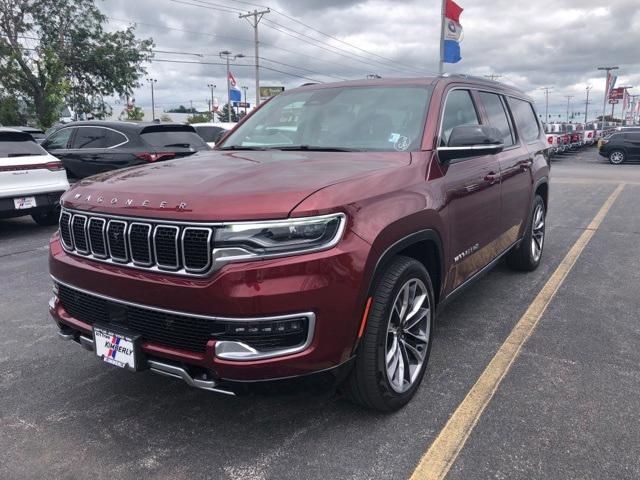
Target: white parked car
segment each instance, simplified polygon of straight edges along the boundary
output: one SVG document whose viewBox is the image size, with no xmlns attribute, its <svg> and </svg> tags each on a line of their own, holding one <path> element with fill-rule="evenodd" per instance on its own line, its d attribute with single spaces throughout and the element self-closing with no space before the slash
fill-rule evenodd
<svg viewBox="0 0 640 480">
<path fill-rule="evenodd" d="M 29 133 L 7 128 L 0 128 L 0 218 L 7 218 L 31 215 L 34 221 L 40 225 L 54 225 L 58 222 L 59 210 L 59 201 L 61 194 L 69 188 L 66 172 L 62 163 L 43 149 L 33 138 Z"/>
<path fill-rule="evenodd" d="M 221 133 L 228 131 L 235 127 L 237 123 L 231 122 L 207 122 L 205 123 L 194 123 L 190 125 L 195 128 L 195 129 L 198 134 L 210 147 L 214 147 Z"/>
</svg>

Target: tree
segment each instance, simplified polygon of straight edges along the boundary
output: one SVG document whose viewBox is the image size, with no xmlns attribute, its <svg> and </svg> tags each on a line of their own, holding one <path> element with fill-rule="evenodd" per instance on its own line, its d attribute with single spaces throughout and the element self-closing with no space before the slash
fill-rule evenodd
<svg viewBox="0 0 640 480">
<path fill-rule="evenodd" d="M 27 124 L 27 117 L 19 101 L 13 96 L 0 96 L 0 125 L 13 125 L 15 126 Z"/>
<path fill-rule="evenodd" d="M 144 112 L 141 107 L 134 106 L 133 108 L 129 109 L 126 110 L 126 120 L 131 121 L 143 121 L 144 119 Z"/>
<path fill-rule="evenodd" d="M 222 122 L 228 122 L 229 120 L 228 112 L 229 108 L 228 104 L 225 104 L 222 109 L 217 112 L 218 120 Z M 232 109 L 231 121 L 233 122 L 237 122 L 239 121 L 239 117 L 235 110 L 236 109 Z"/>
<path fill-rule="evenodd" d="M 212 115 L 208 112 L 203 112 L 205 113 L 197 113 L 187 118 L 187 123 L 191 124 L 194 123 L 203 123 L 210 122 L 214 119 L 212 119 Z"/>
<path fill-rule="evenodd" d="M 39 124 L 45 128 L 57 120 L 59 110 L 66 103 L 71 105 L 74 111 L 91 115 L 98 118 L 108 110 L 102 96 L 117 95 L 123 97 L 140 85 L 139 79 L 147 72 L 142 64 L 152 58 L 152 39 L 138 40 L 135 36 L 133 27 L 111 32 L 104 31 L 103 26 L 108 20 L 95 5 L 95 0 L 0 0 L 0 78 L 7 93 L 23 100 L 34 109 Z"/>
<path fill-rule="evenodd" d="M 179 107 L 167 110 L 167 112 L 172 113 L 193 113 L 193 114 L 197 113 L 196 109 L 194 108 L 188 108 L 183 105 L 179 105 Z"/>
</svg>

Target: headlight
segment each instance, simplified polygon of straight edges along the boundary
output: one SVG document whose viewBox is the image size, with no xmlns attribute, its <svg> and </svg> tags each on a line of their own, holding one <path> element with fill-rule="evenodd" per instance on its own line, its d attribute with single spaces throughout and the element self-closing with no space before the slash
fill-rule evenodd
<svg viewBox="0 0 640 480">
<path fill-rule="evenodd" d="M 249 222 L 242 222 L 224 225 L 216 229 L 213 254 L 214 262 L 218 266 L 228 262 L 252 260 L 307 253 L 327 249 L 336 245 L 342 236 L 346 221 L 346 216 L 342 213 L 319 216 L 290 219 L 279 221 Z"/>
</svg>

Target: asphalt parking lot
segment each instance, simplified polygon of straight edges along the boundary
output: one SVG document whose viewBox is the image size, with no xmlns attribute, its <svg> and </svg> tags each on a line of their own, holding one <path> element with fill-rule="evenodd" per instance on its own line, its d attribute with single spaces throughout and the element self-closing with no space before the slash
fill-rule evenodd
<svg viewBox="0 0 640 480">
<path fill-rule="evenodd" d="M 192 389 L 178 381 L 148 373 L 131 374 L 106 365 L 74 344 L 60 341 L 46 311 L 51 289 L 47 269 L 47 240 L 55 228 L 37 227 L 30 219 L 0 220 L 0 309 L 4 334 L 0 341 L 0 479 L 62 478 L 71 479 L 97 478 L 326 479 L 407 478 L 550 277 L 615 189 L 625 185 L 563 282 L 453 462 L 447 479 L 567 479 L 640 478 L 640 267 L 640 165 L 610 166 L 591 148 L 554 159 L 546 245 L 542 266 L 535 272 L 523 275 L 500 265 L 442 312 L 426 377 L 415 399 L 404 409 L 392 415 L 375 414 L 356 408 L 328 389 L 294 389 L 286 393 L 230 398 Z"/>
</svg>

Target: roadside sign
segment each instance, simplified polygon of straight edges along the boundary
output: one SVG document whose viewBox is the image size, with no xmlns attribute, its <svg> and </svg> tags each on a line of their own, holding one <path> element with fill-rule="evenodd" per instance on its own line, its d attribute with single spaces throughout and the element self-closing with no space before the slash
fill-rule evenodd
<svg viewBox="0 0 640 480">
<path fill-rule="evenodd" d="M 250 106 L 251 106 L 249 102 L 234 102 L 237 107 L 242 108 L 250 108 Z"/>
<path fill-rule="evenodd" d="M 611 90 L 609 94 L 609 100 L 622 100 L 624 97 L 625 88 L 615 88 Z"/>
<path fill-rule="evenodd" d="M 280 86 L 261 86 L 259 90 L 260 96 L 261 101 L 264 101 L 284 91 L 286 87 Z"/>
<path fill-rule="evenodd" d="M 620 102 L 617 100 L 610 99 L 609 98 L 608 103 L 614 105 L 612 104 L 617 104 Z"/>
</svg>

